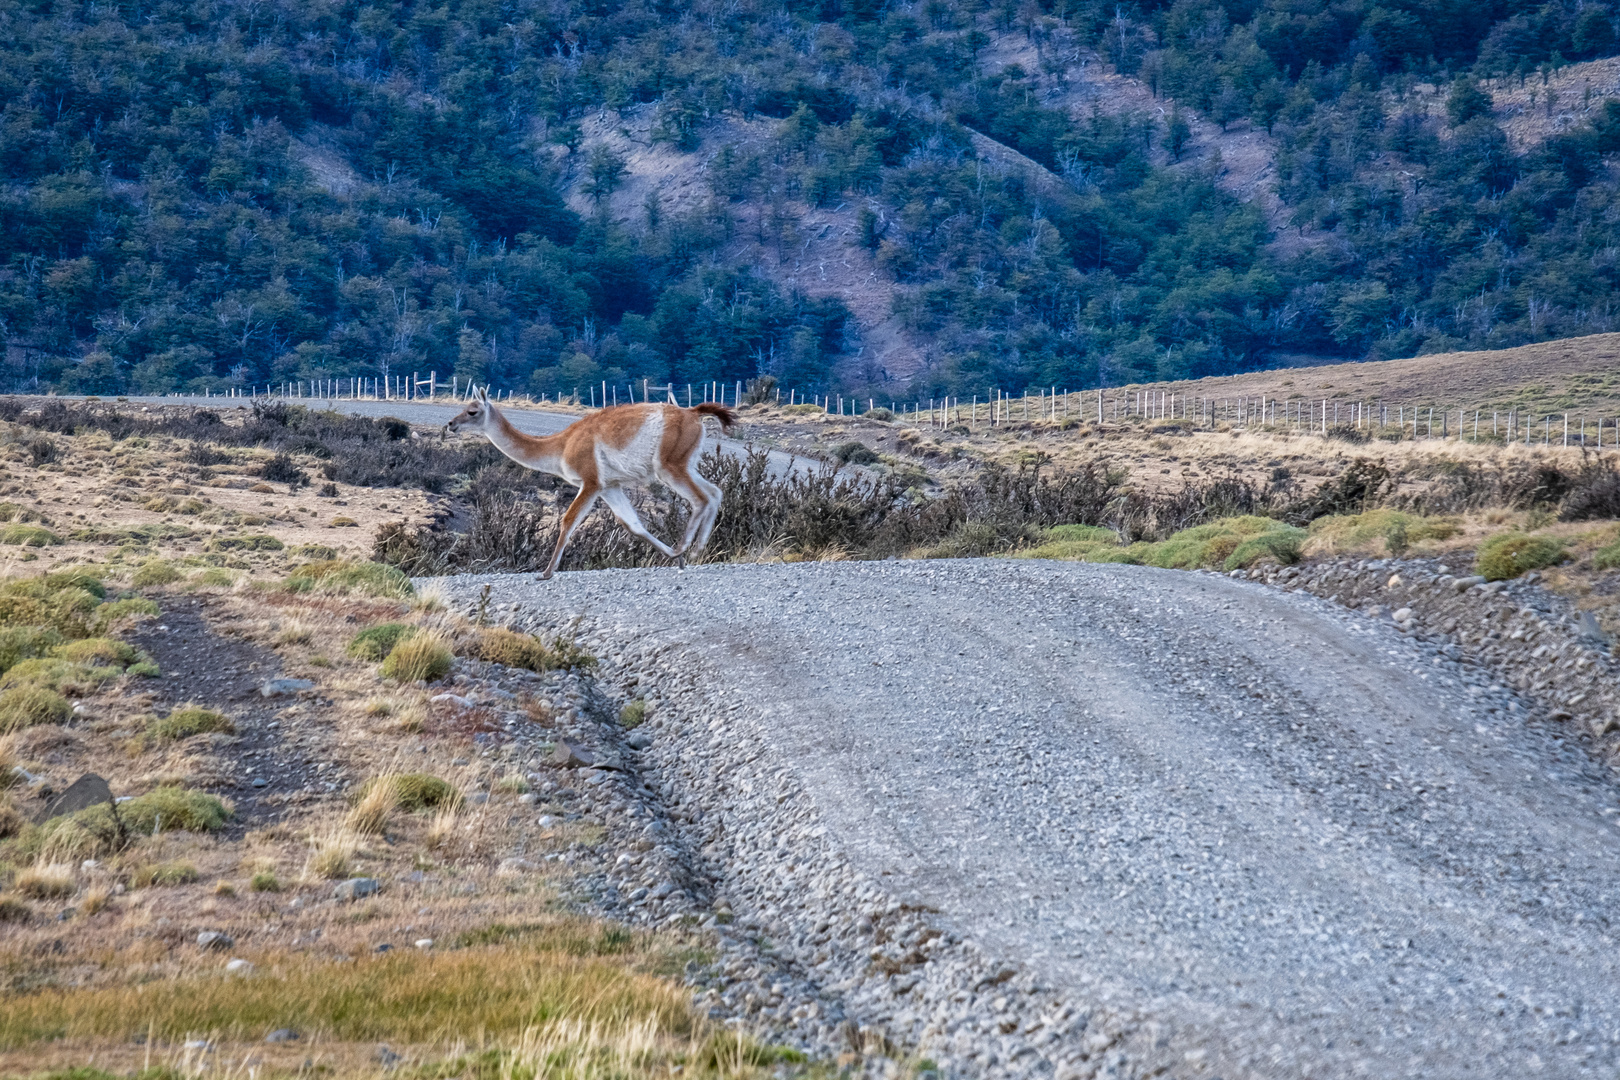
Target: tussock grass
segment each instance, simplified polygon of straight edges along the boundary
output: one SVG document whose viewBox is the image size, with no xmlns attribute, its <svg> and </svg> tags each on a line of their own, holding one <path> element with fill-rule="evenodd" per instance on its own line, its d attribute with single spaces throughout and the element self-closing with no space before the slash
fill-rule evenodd
<svg viewBox="0 0 1620 1080">
<path fill-rule="evenodd" d="M 461 792 L 454 786 L 441 778 L 426 774 L 412 773 L 379 777 L 367 782 L 361 791 L 361 800 L 369 796 L 373 788 L 384 785 L 392 789 L 396 806 L 409 812 L 419 812 L 430 809 L 459 806 L 463 799 Z"/>
<path fill-rule="evenodd" d="M 349 640 L 345 650 L 349 656 L 368 661 L 381 661 L 401 641 L 415 633 L 417 628 L 406 623 L 390 622 L 370 627 L 361 631 Z"/>
<path fill-rule="evenodd" d="M 1354 515 L 1330 515 L 1313 521 L 1308 529 L 1310 535 L 1304 549 L 1308 555 L 1339 555 L 1400 556 L 1413 546 L 1451 539 L 1463 531 L 1459 520 L 1447 517 L 1432 517 L 1389 509 L 1377 509 Z"/>
<path fill-rule="evenodd" d="M 431 631 L 421 631 L 401 641 L 390 650 L 381 667 L 381 675 L 404 683 L 413 683 L 419 681 L 436 681 L 450 672 L 454 657 L 442 634 Z"/>
<path fill-rule="evenodd" d="M 62 643 L 62 634 L 50 627 L 12 626 L 0 628 L 0 673 L 4 673 L 21 660 L 46 656 Z"/>
<path fill-rule="evenodd" d="M 249 883 L 250 890 L 257 893 L 277 893 L 282 891 L 282 884 L 273 872 L 261 871 L 253 874 Z"/>
<path fill-rule="evenodd" d="M 361 846 L 361 837 L 349 827 L 338 827 L 310 838 L 311 851 L 305 866 L 305 876 L 314 879 L 338 880 L 350 877 L 351 863 Z"/>
<path fill-rule="evenodd" d="M 1564 541 L 1553 537 L 1515 532 L 1497 534 L 1487 539 L 1479 547 L 1476 560 L 1477 571 L 1488 580 L 1493 581 L 1511 579 L 1531 570 L 1541 569 L 1562 561 L 1566 553 Z"/>
<path fill-rule="evenodd" d="M 192 575 L 185 583 L 185 587 L 188 591 L 209 588 L 231 588 L 237 582 L 237 575 L 229 570 L 217 567 L 210 567 L 202 570 Z"/>
<path fill-rule="evenodd" d="M 25 524 L 10 524 L 0 530 L 0 544 L 6 545 L 30 547 L 41 547 L 57 545 L 63 542 L 53 533 L 44 527 Z"/>
<path fill-rule="evenodd" d="M 371 779 L 363 788 L 346 818 L 346 828 L 361 836 L 375 836 L 383 833 L 390 815 L 400 802 L 398 778 L 393 776 L 381 776 Z"/>
<path fill-rule="evenodd" d="M 513 1041 L 519 1054 L 560 1045 L 555 1035 L 531 1034 L 562 1023 L 596 1027 L 595 1039 L 574 1039 L 576 1050 L 602 1056 L 615 1039 L 634 1037 L 628 1045 L 644 1050 L 651 1030 L 662 1053 L 693 1060 L 692 1044 L 704 1034 L 681 985 L 636 971 L 657 958 L 649 947 L 606 956 L 595 953 L 596 927 L 578 920 L 558 920 L 515 943 L 451 950 L 399 950 L 339 964 L 307 954 L 275 953 L 254 956 L 258 971 L 252 979 L 234 979 L 215 972 L 132 978 L 126 984 L 14 994 L 0 1013 L 0 1048 L 14 1050 L 58 1040 L 126 1040 L 134 1030 L 171 1043 L 201 1031 L 217 1039 L 258 1041 L 267 1030 L 289 1026 L 312 1038 L 450 1046 L 464 1043 L 470 1033 Z M 636 1073 L 541 1070 L 540 1076 L 622 1076 Z"/>
<path fill-rule="evenodd" d="M 314 629 L 302 620 L 294 619 L 289 619 L 278 628 L 273 637 L 275 643 L 281 645 L 308 645 L 314 640 Z"/>
<path fill-rule="evenodd" d="M 71 705 L 62 695 L 49 688 L 35 685 L 12 686 L 0 692 L 0 733 L 7 733 L 38 725 L 64 723 L 71 714 Z"/>
<path fill-rule="evenodd" d="M 467 649 L 472 655 L 486 661 L 538 672 L 594 666 L 596 659 L 577 647 L 572 641 L 560 635 L 549 644 L 535 636 L 500 628 L 481 630 Z"/>
<path fill-rule="evenodd" d="M 223 713 L 193 705 L 175 706 L 167 717 L 150 721 L 146 728 L 146 734 L 149 739 L 157 741 L 177 741 L 199 734 L 215 732 L 235 733 L 235 726 Z"/>
<path fill-rule="evenodd" d="M 200 876 L 195 866 L 188 862 L 180 861 L 169 861 L 161 863 L 142 865 L 132 872 L 130 882 L 132 888 L 171 887 L 195 883 Z"/>
<path fill-rule="evenodd" d="M 318 593 L 344 595 L 363 595 L 389 599 L 406 599 L 412 595 L 413 589 L 409 578 L 397 568 L 376 562 L 356 562 L 335 559 L 315 562 L 296 568 L 283 583 L 283 588 L 296 593 Z"/>
<path fill-rule="evenodd" d="M 136 588 L 145 588 L 165 585 L 181 580 L 182 572 L 164 559 L 150 559 L 143 563 L 135 572 L 131 579 L 131 585 Z"/>
<path fill-rule="evenodd" d="M 77 889 L 72 867 L 64 863 L 37 863 L 17 874 L 13 887 L 20 895 L 37 900 L 55 899 L 71 896 Z"/>
<path fill-rule="evenodd" d="M 74 663 L 80 663 L 103 667 L 115 666 L 124 667 L 137 663 L 144 658 L 140 651 L 127 643 L 107 637 L 94 637 L 71 642 L 56 647 L 50 650 L 50 656 Z"/>
<path fill-rule="evenodd" d="M 1226 519 L 1180 531 L 1157 543 L 1140 542 L 1121 548 L 1112 531 L 1088 526 L 1059 526 L 1046 532 L 1046 542 L 1019 553 L 1020 557 L 1139 564 L 1171 569 L 1245 569 L 1266 561 L 1284 564 L 1298 562 L 1307 532 L 1271 518 L 1248 515 Z"/>
</svg>

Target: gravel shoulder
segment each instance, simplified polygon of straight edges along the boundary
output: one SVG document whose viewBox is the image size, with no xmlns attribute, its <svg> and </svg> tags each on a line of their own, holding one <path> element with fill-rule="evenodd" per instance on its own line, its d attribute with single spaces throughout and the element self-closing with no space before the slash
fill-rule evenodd
<svg viewBox="0 0 1620 1080">
<path fill-rule="evenodd" d="M 961 1075 L 1375 1075 L 1506 1076 L 1612 1074 L 1620 1055 L 1619 967 L 1610 920 L 1620 881 L 1613 857 L 1617 792 L 1609 774 L 1491 676 L 1395 629 L 1314 597 L 1221 577 L 1118 566 L 970 560 L 580 572 L 542 583 L 517 575 L 450 579 L 452 604 L 469 607 L 487 582 L 505 620 L 534 631 L 571 625 L 605 657 L 604 682 L 653 703 L 639 780 L 662 801 L 693 860 L 692 894 L 724 913 L 817 995 L 753 1003 L 755 1018 L 796 1029 L 809 1047 L 892 1037 Z"/>
</svg>

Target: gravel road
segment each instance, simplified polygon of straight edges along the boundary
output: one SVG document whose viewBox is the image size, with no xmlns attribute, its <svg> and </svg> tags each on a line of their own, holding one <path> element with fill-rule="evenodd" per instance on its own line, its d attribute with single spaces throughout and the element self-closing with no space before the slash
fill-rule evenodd
<svg viewBox="0 0 1620 1080">
<path fill-rule="evenodd" d="M 1620 960 L 1611 923 L 1620 894 L 1616 785 L 1480 670 L 1447 659 L 1380 623 L 1317 599 L 1223 577 L 1120 566 L 964 560 L 706 567 L 450 580 L 452 602 L 464 607 L 487 581 L 510 620 L 533 629 L 578 620 L 596 638 L 656 659 L 662 676 L 729 703 L 730 735 L 759 741 L 847 864 L 911 910 L 928 911 L 958 939 L 1031 973 L 1026 985 L 1082 1009 L 1082 1022 L 1021 1060 L 1036 1073 L 1067 1061 L 1074 1075 L 1499 1077 L 1616 1075 L 1620 1064 Z M 992 1007 L 968 991 L 910 1010 L 925 1053 L 971 1062 L 974 1029 L 955 1033 L 940 1010 Z M 1086 1052 L 1085 1013 L 1137 1018 L 1105 1056 Z M 727 770 L 683 768 L 670 789 L 728 786 Z M 682 707 L 642 672 L 640 689 L 664 712 Z M 769 858 L 734 872 L 767 873 Z"/>
</svg>

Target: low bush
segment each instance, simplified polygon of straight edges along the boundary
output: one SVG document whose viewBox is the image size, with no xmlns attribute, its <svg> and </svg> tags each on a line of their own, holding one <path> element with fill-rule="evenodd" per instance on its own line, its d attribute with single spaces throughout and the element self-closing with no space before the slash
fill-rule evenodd
<svg viewBox="0 0 1620 1080">
<path fill-rule="evenodd" d="M 407 683 L 438 680 L 448 674 L 453 664 L 453 654 L 441 636 L 435 633 L 419 632 L 401 641 L 392 648 L 382 664 L 381 673 L 384 677 Z"/>
<path fill-rule="evenodd" d="M 346 646 L 346 655 L 368 661 L 381 661 L 401 641 L 415 633 L 416 627 L 403 623 L 391 622 L 367 628 L 354 636 Z"/>
<path fill-rule="evenodd" d="M 1514 532 L 1509 532 L 1490 537 L 1479 546 L 1476 559 L 1477 572 L 1489 581 L 1509 580 L 1531 570 L 1536 570 L 1559 563 L 1565 556 L 1565 542 L 1552 537 Z"/>
<path fill-rule="evenodd" d="M 47 724 L 61 724 L 71 716 L 71 706 L 63 696 L 46 687 L 22 684 L 0 691 L 0 734 L 13 732 L 32 726 Z"/>
<path fill-rule="evenodd" d="M 267 534 L 249 534 L 235 537 L 214 537 L 205 544 L 205 550 L 216 552 L 241 551 L 281 551 L 285 547 L 284 543 L 275 537 Z"/>
<path fill-rule="evenodd" d="M 627 729 L 632 729 L 645 722 L 648 711 L 647 701 L 641 697 L 629 702 L 620 709 L 619 720 L 622 726 Z"/>
<path fill-rule="evenodd" d="M 412 596 L 413 590 L 409 577 L 395 567 L 375 562 L 354 562 L 343 560 L 323 560 L 296 568 L 284 582 L 284 588 L 295 593 L 357 594 L 389 599 L 404 599 Z"/>
<path fill-rule="evenodd" d="M 249 884 L 250 891 L 264 893 L 277 893 L 282 891 L 282 885 L 274 873 L 268 872 L 257 872 L 252 877 Z"/>
<path fill-rule="evenodd" d="M 236 730 L 232 722 L 224 715 L 216 711 L 196 706 L 175 706 L 167 717 L 151 720 L 146 727 L 146 735 L 150 740 L 168 742 L 178 741 L 200 734 L 217 732 L 231 734 Z"/>
<path fill-rule="evenodd" d="M 833 449 L 832 454 L 842 464 L 867 465 L 877 462 L 879 458 L 877 453 L 860 442 L 851 440 L 843 443 Z"/>
<path fill-rule="evenodd" d="M 33 912 L 28 905 L 13 897 L 2 897 L 0 901 L 0 924 L 25 924 L 31 920 Z"/>
</svg>

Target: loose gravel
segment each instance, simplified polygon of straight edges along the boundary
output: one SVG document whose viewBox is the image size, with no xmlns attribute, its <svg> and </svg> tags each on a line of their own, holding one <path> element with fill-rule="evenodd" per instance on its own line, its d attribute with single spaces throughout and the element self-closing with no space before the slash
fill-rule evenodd
<svg viewBox="0 0 1620 1080">
<path fill-rule="evenodd" d="M 1539 701 L 1464 658 L 1456 643 L 1377 602 L 1355 612 L 1310 594 L 1222 576 L 1111 566 L 968 560 L 699 568 L 450 579 L 452 603 L 470 610 L 491 583 L 502 622 L 541 633 L 567 628 L 604 661 L 597 679 L 545 677 L 558 706 L 557 753 L 602 767 L 547 770 L 542 798 L 599 816 L 617 846 L 578 850 L 582 901 L 633 922 L 703 919 L 722 945 L 718 961 L 688 974 L 716 1020 L 759 1027 L 816 1053 L 916 1054 L 955 1076 L 1613 1076 L 1620 1059 L 1620 1008 L 1611 916 L 1620 887 L 1613 854 L 1620 803 L 1611 773 Z M 1334 567 L 1388 598 L 1390 565 Z M 1451 602 L 1476 587 L 1420 567 L 1426 589 Z M 628 733 L 612 718 L 633 697 L 649 703 L 647 723 Z M 463 667 L 462 681 L 509 677 Z M 1569 671 L 1597 670 L 1572 651 Z"/>
</svg>

